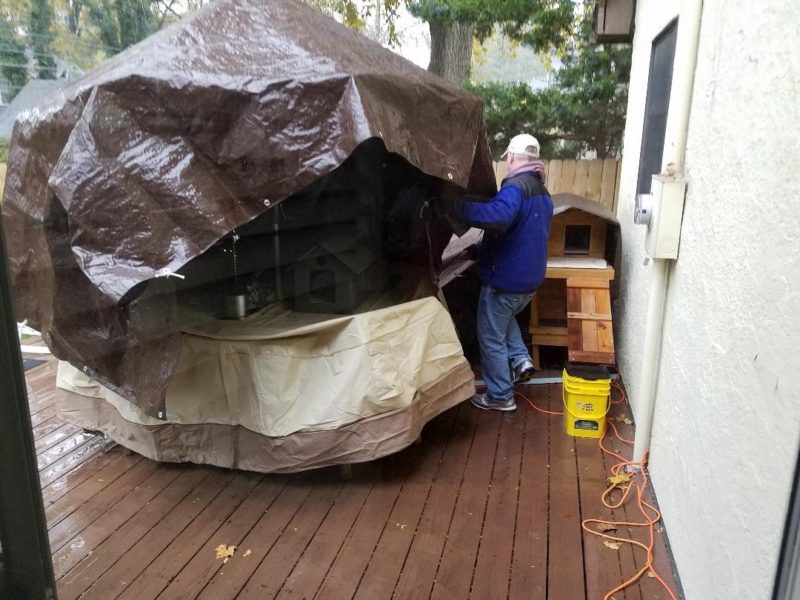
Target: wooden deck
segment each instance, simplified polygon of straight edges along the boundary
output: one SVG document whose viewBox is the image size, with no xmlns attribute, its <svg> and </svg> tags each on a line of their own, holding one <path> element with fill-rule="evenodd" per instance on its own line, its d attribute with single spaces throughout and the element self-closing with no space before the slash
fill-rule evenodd
<svg viewBox="0 0 800 600">
<path fill-rule="evenodd" d="M 609 466 L 595 441 L 565 436 L 560 418 L 538 413 L 525 404 L 514 414 L 484 413 L 464 403 L 427 424 L 421 443 L 374 463 L 354 465 L 352 479 L 344 482 L 335 468 L 290 475 L 265 475 L 192 465 L 158 464 L 61 422 L 52 401 L 56 365 L 52 360 L 27 372 L 31 412 L 59 598 L 135 599 L 162 598 L 403 598 L 548 598 L 556 600 L 598 599 L 640 568 L 645 554 L 626 545 L 614 551 L 580 529 L 583 517 L 636 519 L 636 515 L 605 509 L 600 502 Z M 669 598 L 654 579 L 644 576 L 638 584 L 614 595 L 617 600 Z M 559 385 L 524 386 L 525 393 L 541 407 L 560 407 Z M 676 590 L 662 535 L 657 534 L 656 568 Z M 237 546 L 229 560 L 215 558 L 219 545 Z M 647 540 L 645 528 L 620 529 L 619 533 Z M 620 443 L 608 442 L 610 447 L 625 452 Z"/>
</svg>

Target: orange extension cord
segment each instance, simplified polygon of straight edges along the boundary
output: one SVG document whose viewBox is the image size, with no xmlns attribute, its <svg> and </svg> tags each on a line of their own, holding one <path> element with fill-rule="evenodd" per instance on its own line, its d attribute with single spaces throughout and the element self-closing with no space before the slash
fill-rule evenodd
<svg viewBox="0 0 800 600">
<path fill-rule="evenodd" d="M 619 509 L 625 504 L 635 486 L 638 507 L 644 520 L 643 522 L 619 522 L 600 519 L 584 519 L 581 524 L 583 530 L 593 535 L 618 542 L 630 544 L 646 551 L 647 561 L 638 572 L 618 586 L 611 590 L 604 596 L 604 600 L 608 600 L 616 593 L 634 584 L 647 572 L 651 571 L 654 577 L 666 591 L 672 600 L 678 599 L 669 586 L 657 572 L 653 564 L 653 550 L 655 542 L 654 526 L 661 518 L 660 512 L 643 498 L 649 481 L 646 468 L 646 457 L 638 463 L 628 460 L 604 446 L 603 442 L 608 432 L 608 426 L 603 435 L 597 442 L 603 452 L 616 458 L 620 461 L 612 466 L 611 471 L 614 476 L 619 475 L 622 470 L 629 466 L 638 467 L 638 473 L 641 477 L 641 483 L 634 478 L 626 485 L 612 484 L 602 493 L 601 501 L 608 509 Z M 590 523 L 608 526 L 609 530 L 624 527 L 649 527 L 649 541 L 647 545 L 635 540 L 613 536 L 606 532 L 597 531 L 589 527 Z M 537 406 L 529 399 L 519 392 L 515 391 L 515 396 L 525 400 L 535 411 L 549 415 L 562 416 L 563 412 L 549 411 Z M 614 381 L 611 386 L 620 392 L 620 398 L 611 401 L 612 405 L 627 402 L 627 395 L 623 388 Z M 612 420 L 607 420 L 617 439 L 628 446 L 633 446 L 633 441 L 622 438 Z M 611 495 L 616 490 L 620 490 L 623 494 L 617 502 L 611 502 Z"/>
</svg>

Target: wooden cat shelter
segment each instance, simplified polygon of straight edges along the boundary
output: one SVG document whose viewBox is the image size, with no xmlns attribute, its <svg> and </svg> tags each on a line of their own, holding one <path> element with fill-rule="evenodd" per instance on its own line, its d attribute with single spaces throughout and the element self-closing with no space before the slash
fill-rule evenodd
<svg viewBox="0 0 800 600">
<path fill-rule="evenodd" d="M 568 361 L 573 362 L 615 365 L 615 359 L 611 307 L 612 283 L 617 274 L 620 234 L 618 221 L 608 208 L 600 204 L 572 194 L 554 194 L 554 215 L 548 247 L 548 266 L 545 280 L 537 292 L 531 305 L 530 329 L 533 361 L 536 368 L 541 368 L 541 346 L 559 346 L 568 348 Z"/>
</svg>

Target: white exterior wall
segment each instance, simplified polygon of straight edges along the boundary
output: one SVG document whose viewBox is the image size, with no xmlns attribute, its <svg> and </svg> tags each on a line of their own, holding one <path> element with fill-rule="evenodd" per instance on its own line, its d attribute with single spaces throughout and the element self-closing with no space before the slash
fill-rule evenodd
<svg viewBox="0 0 800 600">
<path fill-rule="evenodd" d="M 800 3 L 783 0 L 707 0 L 704 4 L 686 154 L 688 189 L 679 258 L 671 269 L 666 306 L 663 345 L 650 454 L 650 470 L 687 600 L 753 600 L 770 598 L 800 435 L 800 162 Z M 639 0 L 618 214 L 623 232 L 622 289 L 616 308 L 617 349 L 620 367 L 634 405 L 639 401 L 642 342 L 651 267 L 644 266 L 644 227 L 632 223 L 652 39 L 679 13 L 678 0 Z"/>
</svg>

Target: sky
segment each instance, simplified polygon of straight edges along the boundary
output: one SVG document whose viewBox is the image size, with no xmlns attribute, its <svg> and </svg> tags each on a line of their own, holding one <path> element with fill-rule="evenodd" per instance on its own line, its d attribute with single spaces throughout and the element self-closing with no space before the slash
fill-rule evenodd
<svg viewBox="0 0 800 600">
<path fill-rule="evenodd" d="M 401 47 L 392 49 L 408 60 L 421 67 L 427 69 L 430 57 L 430 37 L 428 27 L 426 23 L 412 16 L 408 11 L 405 5 L 401 4 L 399 15 L 396 25 L 401 43 Z"/>
</svg>

